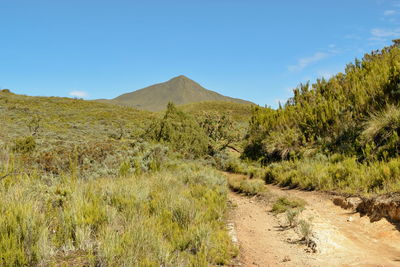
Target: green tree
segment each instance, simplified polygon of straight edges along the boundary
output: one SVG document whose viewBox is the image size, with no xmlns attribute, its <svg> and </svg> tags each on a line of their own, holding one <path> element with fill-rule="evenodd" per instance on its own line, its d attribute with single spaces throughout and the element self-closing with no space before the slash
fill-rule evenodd
<svg viewBox="0 0 400 267">
<path fill-rule="evenodd" d="M 152 139 L 158 142 L 166 143 L 173 149 L 184 154 L 188 157 L 198 157 L 206 154 L 208 146 L 208 139 L 206 134 L 193 117 L 181 111 L 172 103 L 168 103 L 166 112 L 162 119 L 158 120 L 149 127 L 145 134 L 145 137 Z"/>
</svg>

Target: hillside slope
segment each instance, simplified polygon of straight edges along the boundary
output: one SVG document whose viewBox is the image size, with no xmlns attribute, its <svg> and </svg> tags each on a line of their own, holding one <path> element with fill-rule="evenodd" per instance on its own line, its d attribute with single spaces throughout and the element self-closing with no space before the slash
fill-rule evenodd
<svg viewBox="0 0 400 267">
<path fill-rule="evenodd" d="M 246 140 L 247 144 L 244 156 L 261 161 L 269 167 L 267 181 L 309 189 L 339 191 L 352 194 L 381 194 L 399 191 L 400 156 L 400 49 L 399 44 L 396 40 L 393 45 L 365 55 L 362 60 L 356 60 L 346 66 L 344 73 L 339 73 L 328 80 L 324 79 L 317 80 L 314 84 L 303 84 L 294 90 L 294 94 L 283 107 L 274 110 L 257 107 L 252 116 Z"/>
<path fill-rule="evenodd" d="M 218 114 L 222 116 L 228 116 L 237 122 L 242 123 L 248 124 L 249 118 L 251 117 L 253 109 L 257 105 L 252 105 L 237 103 L 232 103 L 221 101 L 202 101 L 204 102 L 199 102 L 187 104 L 179 106 L 180 109 L 196 117 L 198 117 L 208 113 L 213 113 Z"/>
<path fill-rule="evenodd" d="M 90 140 L 96 141 L 109 139 L 111 135 L 119 134 L 121 127 L 123 131 L 123 137 L 127 137 L 144 128 L 157 115 L 150 112 L 125 107 L 102 104 L 89 101 L 57 97 L 35 97 L 15 94 L 4 90 L 0 90 L 0 114 L 2 130 L 0 133 L 0 143 L 12 141 L 14 138 L 23 136 L 34 135 L 37 140 L 53 143 L 64 142 L 81 143 Z M 36 133 L 32 133 L 37 126 Z"/>
<path fill-rule="evenodd" d="M 204 88 L 199 84 L 183 75 L 170 79 L 169 81 L 157 84 L 132 92 L 124 94 L 110 100 L 103 99 L 95 100 L 98 102 L 108 103 L 128 106 L 144 110 L 157 111 L 164 110 L 169 101 L 179 105 L 205 101 L 219 101 L 246 104 L 253 104 L 251 102 L 239 99 L 228 97 Z"/>
<path fill-rule="evenodd" d="M 228 265 L 236 250 L 231 244 L 224 220 L 227 207 L 225 178 L 217 172 L 193 161 L 184 160 L 166 143 L 158 143 L 142 138 L 149 126 L 159 118 L 159 114 L 127 107 L 103 104 L 77 99 L 54 97 L 34 97 L 15 94 L 7 90 L 0 90 L 0 211 L 3 215 L 0 220 L 0 266 L 207 266 Z M 191 125 L 187 127 L 201 133 L 200 126 L 194 127 L 196 121 L 190 119 Z"/>
</svg>

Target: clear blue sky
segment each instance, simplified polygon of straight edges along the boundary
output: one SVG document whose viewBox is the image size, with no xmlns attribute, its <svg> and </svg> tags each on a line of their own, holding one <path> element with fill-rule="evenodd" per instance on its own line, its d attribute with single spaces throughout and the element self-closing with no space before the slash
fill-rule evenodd
<svg viewBox="0 0 400 267">
<path fill-rule="evenodd" d="M 378 0 L 303 0 L 260 1 L 254 0 L 188 0 L 184 1 L 86 0 L 0 0 L 0 88 L 8 88 L 17 93 L 32 95 L 57 96 L 82 96 L 87 99 L 109 98 L 156 83 L 165 81 L 180 74 L 186 75 L 209 89 L 231 96 L 250 100 L 258 104 L 276 106 L 277 101 L 291 96 L 291 89 L 303 82 L 342 71 L 345 65 L 367 52 L 390 44 L 392 39 L 400 36 L 400 1 Z"/>
</svg>

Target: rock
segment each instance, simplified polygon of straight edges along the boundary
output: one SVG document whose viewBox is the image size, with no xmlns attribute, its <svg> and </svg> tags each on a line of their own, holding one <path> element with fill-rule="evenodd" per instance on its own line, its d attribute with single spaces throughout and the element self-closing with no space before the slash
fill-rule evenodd
<svg viewBox="0 0 400 267">
<path fill-rule="evenodd" d="M 233 224 L 232 222 L 227 224 L 228 233 L 232 241 L 232 243 L 236 246 L 238 246 L 238 240 L 236 231 L 234 223 Z"/>
<path fill-rule="evenodd" d="M 286 262 L 291 261 L 290 257 L 289 256 L 285 256 L 282 260 L 282 262 Z"/>
<path fill-rule="evenodd" d="M 353 220 L 353 218 L 351 216 L 347 218 L 347 222 L 352 222 Z"/>
<path fill-rule="evenodd" d="M 311 239 L 310 239 L 306 241 L 307 249 L 311 250 L 308 252 L 316 253 L 317 251 L 317 245 L 315 241 Z"/>
<path fill-rule="evenodd" d="M 360 204 L 362 203 L 362 199 L 358 197 L 350 197 L 345 200 L 347 200 L 348 208 L 349 209 L 356 209 L 359 205 Z"/>
<path fill-rule="evenodd" d="M 380 219 L 385 218 L 390 221 L 399 222 L 400 220 L 400 196 L 392 196 L 388 195 L 386 196 L 381 196 L 374 198 L 365 199 L 358 205 L 357 210 L 362 216 L 367 215 L 370 219 L 371 222 L 379 221 Z"/>
<path fill-rule="evenodd" d="M 333 203 L 338 206 L 339 206 L 344 209 L 351 209 L 355 210 L 362 202 L 362 199 L 358 197 L 351 197 L 347 198 L 341 197 L 336 197 L 333 199 Z"/>
<path fill-rule="evenodd" d="M 400 222 L 400 194 L 389 194 L 387 195 L 383 195 L 376 197 L 370 198 L 350 197 L 346 198 L 342 197 L 336 197 L 332 200 L 334 204 L 341 207 L 345 209 L 351 209 L 358 212 L 363 216 L 367 215 L 370 219 L 371 222 L 379 221 L 380 219 L 385 218 L 391 221 L 396 222 Z M 347 219 L 348 222 L 352 221 L 352 219 Z"/>
<path fill-rule="evenodd" d="M 334 204 L 343 208 L 347 207 L 347 204 L 344 198 L 342 197 L 335 197 L 333 200 L 333 202 Z"/>
</svg>

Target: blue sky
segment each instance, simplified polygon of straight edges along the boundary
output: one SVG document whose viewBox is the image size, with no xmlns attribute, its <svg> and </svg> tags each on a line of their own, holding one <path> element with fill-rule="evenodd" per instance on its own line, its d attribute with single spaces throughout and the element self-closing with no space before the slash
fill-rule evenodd
<svg viewBox="0 0 400 267">
<path fill-rule="evenodd" d="M 99 0 L 46 0 L 0 0 L 0 88 L 8 88 L 17 93 L 30 95 L 82 97 L 86 99 L 111 98 L 183 74 L 210 89 L 226 95 L 250 100 L 258 104 L 274 106 L 292 95 L 291 90 L 300 83 L 331 75 L 343 70 L 346 64 L 368 52 L 389 45 L 392 39 L 400 37 L 400 1 L 378 0 L 337 0 L 333 1 L 307 0 L 302 1 L 294 0 L 269 1 L 253 0 L 180 0 L 147 1 Z"/>
</svg>

